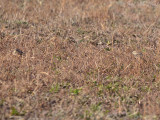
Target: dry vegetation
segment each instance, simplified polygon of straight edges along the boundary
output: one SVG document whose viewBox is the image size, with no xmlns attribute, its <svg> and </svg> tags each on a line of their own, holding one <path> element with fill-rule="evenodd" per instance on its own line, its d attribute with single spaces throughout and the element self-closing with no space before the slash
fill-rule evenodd
<svg viewBox="0 0 160 120">
<path fill-rule="evenodd" d="M 160 27 L 160 0 L 67 0 L 0 0 L 0 119 L 4 120 L 11 119 L 32 120 L 36 119 L 63 120 L 116 120 L 137 120 L 141 119 L 148 120 L 159 120 L 160 118 Z M 136 56 L 134 51 L 142 53 Z"/>
</svg>

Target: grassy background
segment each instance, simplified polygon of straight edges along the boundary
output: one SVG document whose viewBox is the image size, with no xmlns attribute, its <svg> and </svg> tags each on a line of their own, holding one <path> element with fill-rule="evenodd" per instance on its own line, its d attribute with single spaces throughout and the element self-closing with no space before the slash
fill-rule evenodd
<svg viewBox="0 0 160 120">
<path fill-rule="evenodd" d="M 123 119 L 128 120 L 137 120 L 142 119 L 147 120 L 160 119 L 160 28 L 160 0 L 0 0 L 0 119 L 4 120 L 9 119 L 33 119 L 82 120 L 80 119 L 89 120 L 98 119 L 115 120 Z M 136 51 L 142 55 L 132 54 Z"/>
</svg>

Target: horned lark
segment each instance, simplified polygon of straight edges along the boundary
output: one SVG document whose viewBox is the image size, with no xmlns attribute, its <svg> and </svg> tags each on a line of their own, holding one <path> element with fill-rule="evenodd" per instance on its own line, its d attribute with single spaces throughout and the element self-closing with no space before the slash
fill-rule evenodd
<svg viewBox="0 0 160 120">
<path fill-rule="evenodd" d="M 132 53 L 136 59 L 137 57 L 138 59 L 142 57 L 142 53 L 141 52 L 133 51 Z"/>
</svg>

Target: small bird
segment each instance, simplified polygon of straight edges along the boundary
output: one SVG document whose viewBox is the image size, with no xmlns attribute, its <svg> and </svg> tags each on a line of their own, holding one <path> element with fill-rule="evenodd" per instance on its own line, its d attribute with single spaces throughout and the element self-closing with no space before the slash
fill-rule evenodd
<svg viewBox="0 0 160 120">
<path fill-rule="evenodd" d="M 23 51 L 18 48 L 17 48 L 13 51 L 13 55 L 19 55 L 21 56 L 25 53 Z"/>
</svg>

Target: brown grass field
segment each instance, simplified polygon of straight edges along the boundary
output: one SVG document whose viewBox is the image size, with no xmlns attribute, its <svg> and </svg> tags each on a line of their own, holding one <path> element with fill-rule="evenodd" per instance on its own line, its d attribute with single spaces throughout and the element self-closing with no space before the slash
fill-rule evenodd
<svg viewBox="0 0 160 120">
<path fill-rule="evenodd" d="M 0 119 L 3 120 L 160 120 L 160 0 L 0 0 Z"/>
</svg>

